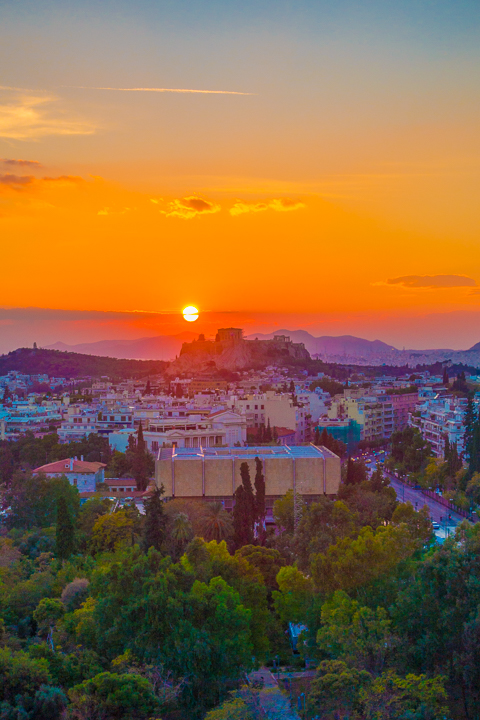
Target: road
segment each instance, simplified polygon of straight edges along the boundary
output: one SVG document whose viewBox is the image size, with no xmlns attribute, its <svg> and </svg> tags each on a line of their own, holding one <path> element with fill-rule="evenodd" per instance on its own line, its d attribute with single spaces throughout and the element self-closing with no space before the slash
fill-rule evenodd
<svg viewBox="0 0 480 720">
<path fill-rule="evenodd" d="M 419 510 L 425 505 L 428 507 L 431 519 L 440 524 L 440 529 L 435 531 L 437 538 L 441 540 L 454 533 L 457 525 L 464 520 L 463 516 L 451 510 L 435 500 L 422 494 L 421 490 L 413 488 L 401 482 L 393 475 L 382 468 L 384 474 L 389 478 L 391 485 L 395 490 L 398 500 L 402 502 L 410 502 L 415 509 Z M 366 465 L 368 469 L 372 472 L 377 468 L 377 461 L 381 461 L 384 456 L 370 455 L 364 458 L 365 461 L 370 460 Z"/>
<path fill-rule="evenodd" d="M 260 670 L 250 673 L 248 677 L 249 684 L 254 686 L 260 682 L 262 686 L 258 693 L 258 700 L 264 717 L 270 720 L 300 720 L 300 716 L 290 705 L 286 697 L 279 687 L 275 677 L 268 668 L 262 667 Z"/>
</svg>

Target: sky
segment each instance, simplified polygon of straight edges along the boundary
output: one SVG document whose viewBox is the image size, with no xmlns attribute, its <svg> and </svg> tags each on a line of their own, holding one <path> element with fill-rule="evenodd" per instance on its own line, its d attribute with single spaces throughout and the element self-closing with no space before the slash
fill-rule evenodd
<svg viewBox="0 0 480 720">
<path fill-rule="evenodd" d="M 191 329 L 180 316 L 183 306 L 194 305 L 200 309 L 199 332 L 227 319 L 251 332 L 303 327 L 317 335 L 351 334 L 407 347 L 469 347 L 480 340 L 480 3 L 464 0 L 263 1 L 234 3 L 214 0 L 113 2 L 0 0 L 0 352 L 25 344 L 86 341 L 180 333 Z"/>
</svg>

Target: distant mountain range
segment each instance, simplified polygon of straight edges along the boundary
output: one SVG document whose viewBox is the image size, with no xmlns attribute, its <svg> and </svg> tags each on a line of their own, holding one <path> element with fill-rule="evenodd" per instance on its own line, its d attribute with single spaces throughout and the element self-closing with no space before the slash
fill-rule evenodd
<svg viewBox="0 0 480 720">
<path fill-rule="evenodd" d="M 341 356 L 343 355 L 368 357 L 369 355 L 390 352 L 397 349 L 379 340 L 371 341 L 349 335 L 337 336 L 325 336 L 315 337 L 308 332 L 303 330 L 297 330 L 293 331 L 285 330 L 278 330 L 273 333 L 265 334 L 255 334 L 249 335 L 246 339 L 252 340 L 256 338 L 260 340 L 267 340 L 271 339 L 276 335 L 288 335 L 293 342 L 303 342 L 311 355 L 316 354 L 321 354 Z"/>
<path fill-rule="evenodd" d="M 70 345 L 61 342 L 45 347 L 49 349 L 91 355 L 127 359 L 150 360 L 173 360 L 179 353 L 183 342 L 192 340 L 197 337 L 197 333 L 187 332 L 176 335 L 170 335 L 141 338 L 134 340 L 108 340 Z"/>
<path fill-rule="evenodd" d="M 372 341 L 349 335 L 316 337 L 304 330 L 293 330 L 281 329 L 269 334 L 256 333 L 246 336 L 246 340 L 270 340 L 276 335 L 288 335 L 293 342 L 302 342 L 312 356 L 319 355 L 330 361 L 341 363 L 344 357 L 347 363 L 368 364 L 392 364 L 397 365 L 448 360 L 473 364 L 480 363 L 480 341 L 468 350 L 458 351 L 447 349 L 399 350 L 392 346 L 379 340 Z M 199 334 L 189 331 L 175 335 L 163 335 L 132 340 L 109 340 L 71 345 L 59 342 L 46 347 L 47 349 L 113 358 L 135 360 L 159 360 L 170 361 L 179 356 L 183 342 L 191 342 Z"/>
</svg>

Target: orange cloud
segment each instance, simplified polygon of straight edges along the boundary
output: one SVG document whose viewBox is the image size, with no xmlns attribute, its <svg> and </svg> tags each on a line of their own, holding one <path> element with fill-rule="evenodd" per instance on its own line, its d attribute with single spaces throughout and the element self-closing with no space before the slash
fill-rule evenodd
<svg viewBox="0 0 480 720">
<path fill-rule="evenodd" d="M 181 199 L 176 199 L 169 203 L 169 209 L 165 211 L 160 209 L 160 212 L 168 217 L 176 217 L 184 219 L 191 219 L 201 215 L 211 214 L 219 212 L 221 209 L 220 205 L 219 205 L 196 196 L 192 196 Z"/>
<path fill-rule="evenodd" d="M 410 276 L 404 276 L 386 280 L 388 285 L 397 285 L 408 288 L 444 289 L 446 288 L 469 287 L 476 287 L 476 281 L 469 277 L 461 275 L 443 275 L 423 276 L 414 275 Z"/>
<path fill-rule="evenodd" d="M 1 184 L 13 187 L 20 186 L 24 186 L 32 183 L 36 179 L 32 176 L 20 176 L 12 174 L 4 174 L 0 176 L 0 182 Z"/>
<path fill-rule="evenodd" d="M 68 117 L 59 105 L 58 98 L 52 96 L 29 94 L 25 92 L 15 92 L 12 97 L 0 103 L 0 137 L 19 140 L 33 140 L 48 136 L 60 135 L 64 136 L 75 135 L 86 135 L 93 134 L 96 129 L 92 123 L 74 118 Z M 6 88 L 0 88 L 6 90 L 11 90 Z"/>
<path fill-rule="evenodd" d="M 40 162 L 31 160 L 19 159 L 1 158 L 0 163 L 8 166 L 23 167 L 41 168 L 44 166 Z"/>
<path fill-rule="evenodd" d="M 267 210 L 284 211 L 290 211 L 300 209 L 305 207 L 304 203 L 286 198 L 280 198 L 267 201 L 257 202 L 248 202 L 237 200 L 230 210 L 230 215 L 237 216 L 244 213 L 259 212 Z"/>
</svg>

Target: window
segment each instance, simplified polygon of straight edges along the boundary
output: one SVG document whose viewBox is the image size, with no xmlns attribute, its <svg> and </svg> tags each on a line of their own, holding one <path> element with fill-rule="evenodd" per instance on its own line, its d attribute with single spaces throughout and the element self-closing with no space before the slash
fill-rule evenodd
<svg viewBox="0 0 480 720">
<path fill-rule="evenodd" d="M 74 478 L 73 481 L 73 485 L 76 486 L 77 486 L 77 478 Z"/>
<path fill-rule="evenodd" d="M 255 410 L 258 410 L 258 405 L 255 405 Z"/>
<path fill-rule="evenodd" d="M 158 441 L 152 441 L 151 446 L 152 451 L 158 451 L 159 446 Z"/>
<path fill-rule="evenodd" d="M 121 416 L 121 420 L 122 422 L 126 421 L 126 416 Z"/>
<path fill-rule="evenodd" d="M 263 410 L 264 409 L 264 405 L 261 405 L 261 409 Z"/>
<path fill-rule="evenodd" d="M 114 419 L 114 416 L 110 416 L 110 420 L 111 422 L 114 421 L 115 417 Z"/>
<path fill-rule="evenodd" d="M 250 407 L 247 403 L 246 408 L 247 409 L 248 409 L 249 411 Z"/>
</svg>

